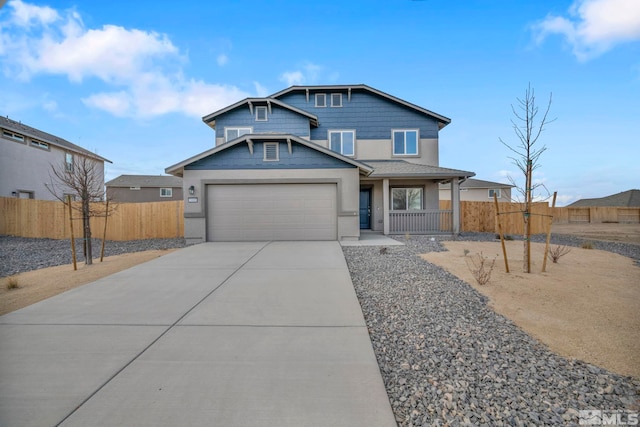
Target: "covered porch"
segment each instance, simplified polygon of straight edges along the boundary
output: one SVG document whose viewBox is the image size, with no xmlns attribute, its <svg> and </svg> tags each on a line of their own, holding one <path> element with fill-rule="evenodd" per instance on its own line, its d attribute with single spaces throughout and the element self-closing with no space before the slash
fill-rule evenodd
<svg viewBox="0 0 640 427">
<path fill-rule="evenodd" d="M 468 178 L 475 175 L 473 172 L 416 164 L 401 160 L 390 160 L 386 161 L 362 161 L 374 169 L 369 176 L 360 180 L 360 230 L 369 230 L 381 232 L 386 235 L 393 234 L 458 234 L 460 230 L 460 199 L 459 184 Z M 441 210 L 439 204 L 439 183 L 451 183 L 451 210 Z"/>
</svg>

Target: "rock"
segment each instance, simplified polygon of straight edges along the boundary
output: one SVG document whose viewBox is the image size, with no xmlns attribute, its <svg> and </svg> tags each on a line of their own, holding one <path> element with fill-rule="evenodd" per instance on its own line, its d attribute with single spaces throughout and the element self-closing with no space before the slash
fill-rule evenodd
<svg viewBox="0 0 640 427">
<path fill-rule="evenodd" d="M 392 246 L 383 257 L 375 247 L 342 247 L 345 256 L 392 405 L 400 427 L 431 425 L 560 425 L 578 422 L 577 408 L 632 408 L 638 397 L 640 382 L 629 377 L 623 377 L 576 360 L 567 360 L 550 351 L 511 322 L 488 307 L 488 300 L 466 283 L 442 269 L 421 259 L 419 253 L 444 250 L 439 242 L 447 237 L 436 237 L 434 242 L 423 236 L 413 236 L 402 246 Z M 633 248 L 625 247 L 626 255 L 640 259 L 640 244 Z M 463 233 L 460 239 L 484 239 L 483 233 Z"/>
</svg>

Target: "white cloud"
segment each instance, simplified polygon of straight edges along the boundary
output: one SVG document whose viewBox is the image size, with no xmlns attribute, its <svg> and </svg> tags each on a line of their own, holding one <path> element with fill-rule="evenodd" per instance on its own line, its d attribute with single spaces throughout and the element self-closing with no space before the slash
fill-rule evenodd
<svg viewBox="0 0 640 427">
<path fill-rule="evenodd" d="M 579 60 L 583 61 L 596 57 L 622 43 L 640 41 L 640 1 L 636 0 L 576 0 L 568 11 L 569 17 L 550 15 L 540 22 L 534 25 L 534 30 L 539 44 L 550 35 L 557 34 L 564 36 L 573 53 Z"/>
<path fill-rule="evenodd" d="M 82 100 L 86 105 L 106 111 L 116 116 L 123 117 L 131 114 L 132 108 L 132 100 L 128 93 L 124 91 L 119 92 L 94 94 Z"/>
<path fill-rule="evenodd" d="M 296 85 L 305 85 L 318 83 L 322 72 L 322 67 L 318 65 L 308 62 L 307 62 L 302 65 L 301 69 L 292 71 L 287 71 L 281 74 L 280 79 L 289 86 Z"/>
<path fill-rule="evenodd" d="M 179 64 L 184 60 L 179 50 L 166 35 L 113 25 L 105 25 L 101 28 L 86 28 L 79 14 L 74 11 L 58 12 L 50 8 L 34 6 L 18 0 L 8 2 L 10 12 L 8 20 L 0 22 L 0 57 L 4 57 L 5 72 L 8 76 L 28 80 L 38 75 L 49 74 L 66 76 L 70 81 L 79 84 L 88 79 L 96 79 L 104 83 L 108 89 L 103 92 L 90 94 L 81 100 L 89 107 L 100 109 L 120 117 L 151 117 L 175 112 L 200 117 L 250 95 L 235 87 L 185 78 Z M 227 59 L 224 54 L 217 59 L 226 63 Z M 25 23 L 32 25 L 28 32 L 24 29 Z"/>
<path fill-rule="evenodd" d="M 258 97 L 265 97 L 269 95 L 270 94 L 266 87 L 262 86 L 259 82 L 255 81 L 253 82 L 254 84 L 255 90 Z"/>
<path fill-rule="evenodd" d="M 58 108 L 58 105 L 56 101 L 52 100 L 45 100 L 42 105 L 43 108 L 50 113 L 52 113 L 57 112 Z"/>
<path fill-rule="evenodd" d="M 295 71 L 291 72 L 285 72 L 281 75 L 280 80 L 284 82 L 289 86 L 295 85 L 299 85 L 304 84 L 305 80 L 303 73 L 300 71 Z"/>
<path fill-rule="evenodd" d="M 565 206 L 583 197 L 580 195 L 568 195 L 558 194 L 556 200 L 556 206 Z"/>
<path fill-rule="evenodd" d="M 32 24 L 49 24 L 54 22 L 60 18 L 59 14 L 53 9 L 46 6 L 42 7 L 25 3 L 20 0 L 12 0 L 7 4 L 13 8 L 14 21 L 17 25 L 24 26 L 28 26 Z"/>
<path fill-rule="evenodd" d="M 217 63 L 219 66 L 223 66 L 227 64 L 229 60 L 228 56 L 224 54 L 219 54 L 216 59 Z"/>
</svg>

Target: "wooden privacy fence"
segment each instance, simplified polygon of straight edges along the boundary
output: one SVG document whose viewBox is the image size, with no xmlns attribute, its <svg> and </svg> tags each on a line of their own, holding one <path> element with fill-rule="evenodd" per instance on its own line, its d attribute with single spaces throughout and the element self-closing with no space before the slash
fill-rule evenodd
<svg viewBox="0 0 640 427">
<path fill-rule="evenodd" d="M 168 202 L 130 203 L 117 204 L 107 223 L 107 240 L 131 240 L 155 238 L 175 238 L 184 236 L 183 201 L 170 201 Z M 63 202 L 0 197 L 0 234 L 27 237 L 63 239 L 70 237 L 68 215 Z M 531 216 L 532 234 L 544 234 L 552 211 L 554 216 L 554 223 L 588 223 L 611 222 L 640 223 L 640 208 L 608 207 L 597 207 L 575 208 L 565 207 L 553 209 L 544 203 L 534 203 Z M 476 232 L 498 232 L 495 215 L 495 206 L 493 202 L 483 202 L 461 201 L 461 231 Z M 523 234 L 523 224 L 522 205 L 515 203 L 499 203 L 500 213 L 511 212 L 515 213 L 500 215 L 504 234 Z M 441 213 L 431 219 L 429 224 L 441 232 L 450 231 L 451 201 L 439 201 Z M 92 232 L 94 237 L 101 238 L 104 226 L 104 218 L 92 218 Z M 75 236 L 81 235 L 81 221 L 77 219 L 74 223 Z M 74 217 L 79 217 L 79 212 L 74 212 Z M 419 211 L 425 219 L 425 211 Z M 413 220 L 404 217 L 403 221 Z"/>
<path fill-rule="evenodd" d="M 496 212 L 494 202 L 485 202 L 461 201 L 461 231 L 474 232 L 498 232 L 498 228 L 496 220 Z M 524 228 L 523 205 L 518 203 L 502 203 L 498 203 L 501 214 L 499 218 L 501 223 L 504 234 L 524 234 Z M 532 204 L 532 213 L 530 220 L 532 234 L 540 234 L 546 232 L 552 209 L 546 202 Z M 440 203 L 440 209 L 450 209 L 451 201 L 443 200 Z"/>
<path fill-rule="evenodd" d="M 133 240 L 157 238 L 175 238 L 184 236 L 183 201 L 170 201 L 164 202 L 111 204 L 115 208 L 107 220 L 107 231 L 106 236 L 108 240 Z M 61 239 L 70 238 L 68 212 L 63 202 L 12 198 L 0 198 L 0 234 L 28 237 Z M 102 238 L 104 227 L 104 217 L 94 217 L 90 219 L 93 237 Z M 80 212 L 73 210 L 73 216 L 79 219 L 74 221 L 74 233 L 77 237 L 82 235 L 82 222 L 80 218 Z"/>
<path fill-rule="evenodd" d="M 608 222 L 621 223 L 640 223 L 640 208 L 635 207 L 565 207 L 556 209 L 555 221 L 561 223 L 604 223 Z"/>
</svg>

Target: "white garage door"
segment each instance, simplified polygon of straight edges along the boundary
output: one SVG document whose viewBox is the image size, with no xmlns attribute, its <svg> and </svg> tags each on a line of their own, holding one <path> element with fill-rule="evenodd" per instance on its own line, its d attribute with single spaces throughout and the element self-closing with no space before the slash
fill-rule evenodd
<svg viewBox="0 0 640 427">
<path fill-rule="evenodd" d="M 256 184 L 254 185 L 209 185 L 207 204 L 207 241 L 257 241 L 280 240 L 337 240 L 337 227 L 336 184 Z"/>
</svg>

